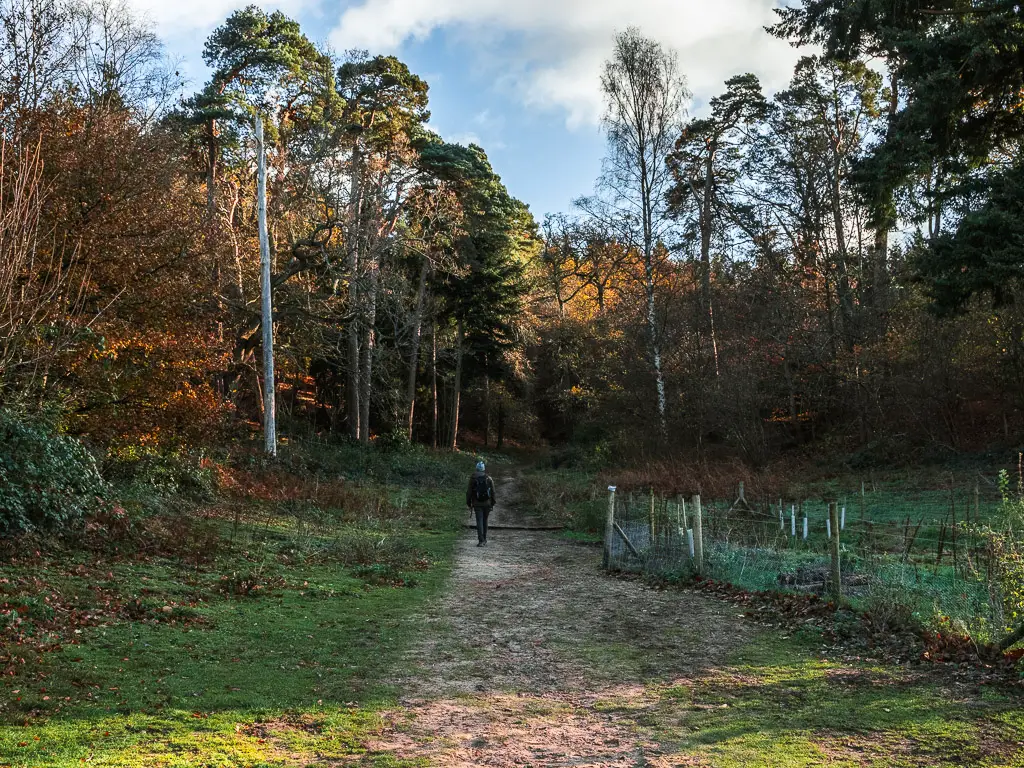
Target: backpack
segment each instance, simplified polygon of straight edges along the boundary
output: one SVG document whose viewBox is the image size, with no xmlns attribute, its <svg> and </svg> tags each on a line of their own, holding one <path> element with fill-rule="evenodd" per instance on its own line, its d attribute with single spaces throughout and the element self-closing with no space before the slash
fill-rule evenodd
<svg viewBox="0 0 1024 768">
<path fill-rule="evenodd" d="M 473 477 L 473 490 L 472 494 L 474 502 L 482 505 L 490 502 L 490 490 L 488 484 L 488 479 L 486 475 L 481 475 Z"/>
</svg>

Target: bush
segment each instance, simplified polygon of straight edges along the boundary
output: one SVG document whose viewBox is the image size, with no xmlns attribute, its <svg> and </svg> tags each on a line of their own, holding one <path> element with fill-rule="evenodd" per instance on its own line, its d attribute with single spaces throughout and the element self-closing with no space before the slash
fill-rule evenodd
<svg viewBox="0 0 1024 768">
<path fill-rule="evenodd" d="M 85 517 L 103 510 L 107 487 L 92 456 L 80 442 L 68 436 L 59 434 L 50 426 L 40 421 L 22 419 L 10 412 L 0 410 L 0 535 L 9 536 L 35 531 L 50 531 L 68 533 L 79 529 Z"/>
<path fill-rule="evenodd" d="M 198 501 L 213 499 L 215 485 L 212 471 L 204 466 L 199 458 L 185 454 L 161 452 L 154 449 L 136 445 L 124 445 L 110 449 L 104 462 L 104 476 L 117 486 L 162 496 L 182 496 Z"/>
</svg>

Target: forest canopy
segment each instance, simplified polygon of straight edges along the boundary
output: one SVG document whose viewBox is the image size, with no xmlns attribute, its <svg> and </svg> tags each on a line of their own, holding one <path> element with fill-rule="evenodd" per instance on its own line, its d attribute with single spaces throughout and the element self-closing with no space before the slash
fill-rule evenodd
<svg viewBox="0 0 1024 768">
<path fill-rule="evenodd" d="M 785 89 L 767 94 L 754 74 L 737 73 L 695 114 L 679 58 L 636 28 L 621 32 L 600 78 L 608 153 L 593 193 L 541 222 L 501 181 L 483 147 L 447 142 L 430 128 L 429 84 L 396 57 L 351 51 L 339 56 L 314 43 L 294 19 L 253 6 L 232 13 L 205 41 L 209 80 L 187 95 L 154 30 L 117 0 L 0 1 L 0 131 L 0 406 L 15 414 L 45 413 L 94 445 L 200 446 L 258 432 L 265 419 L 255 120 L 265 124 L 266 210 L 281 435 L 319 433 L 361 441 L 457 448 L 461 441 L 570 444 L 584 457 L 726 453 L 754 463 L 815 451 L 880 462 L 910 454 L 940 456 L 1013 444 L 1021 426 L 1024 347 L 1021 135 L 1024 26 L 1019 5 L 998 0 L 881 3 L 874 0 L 809 0 L 781 10 L 769 33 L 806 47 Z"/>
</svg>

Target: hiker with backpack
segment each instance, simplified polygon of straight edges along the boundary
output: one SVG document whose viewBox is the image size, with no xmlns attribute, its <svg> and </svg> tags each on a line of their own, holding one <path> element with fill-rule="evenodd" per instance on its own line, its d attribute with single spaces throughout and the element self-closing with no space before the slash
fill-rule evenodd
<svg viewBox="0 0 1024 768">
<path fill-rule="evenodd" d="M 466 496 L 466 505 L 475 511 L 478 536 L 478 546 L 485 546 L 487 542 L 487 525 L 488 517 L 495 504 L 495 496 L 493 479 L 486 473 L 486 468 L 483 461 L 479 461 L 476 466 L 476 470 L 470 479 Z"/>
</svg>

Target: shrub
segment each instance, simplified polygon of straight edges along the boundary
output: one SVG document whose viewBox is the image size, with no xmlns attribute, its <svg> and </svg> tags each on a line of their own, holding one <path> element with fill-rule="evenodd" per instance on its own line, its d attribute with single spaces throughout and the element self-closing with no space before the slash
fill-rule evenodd
<svg viewBox="0 0 1024 768">
<path fill-rule="evenodd" d="M 1024 472 L 1019 479 L 1017 493 L 1011 495 L 1008 475 L 1004 469 L 998 477 L 1003 501 L 997 521 L 986 532 L 994 559 L 994 574 L 997 584 L 1005 626 L 1011 631 L 1024 625 L 1024 486 Z"/>
<path fill-rule="evenodd" d="M 40 421 L 21 418 L 8 411 L 0 410 L 0 535 L 10 536 L 33 531 L 52 531 L 64 534 L 79 529 L 85 517 L 104 508 L 102 498 L 108 490 L 93 457 L 80 442 L 68 436 L 59 434 L 50 426 Z"/>
<path fill-rule="evenodd" d="M 199 458 L 185 454 L 162 452 L 151 448 L 135 445 L 123 445 L 110 449 L 104 462 L 104 476 L 117 486 L 162 496 L 183 496 L 195 500 L 209 500 L 213 497 L 215 484 L 212 471 L 204 465 Z"/>
</svg>

